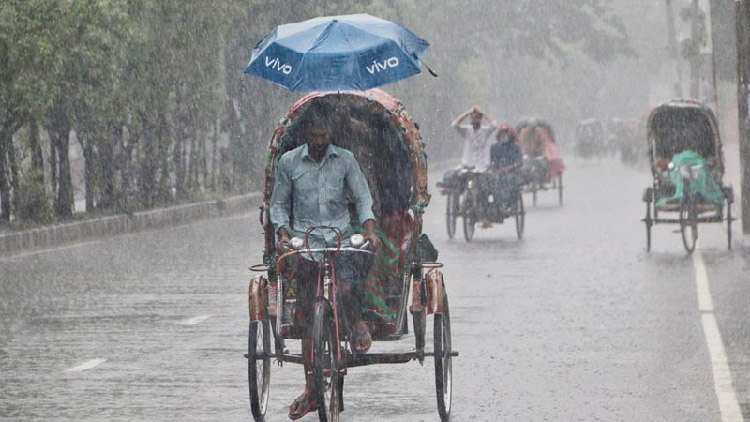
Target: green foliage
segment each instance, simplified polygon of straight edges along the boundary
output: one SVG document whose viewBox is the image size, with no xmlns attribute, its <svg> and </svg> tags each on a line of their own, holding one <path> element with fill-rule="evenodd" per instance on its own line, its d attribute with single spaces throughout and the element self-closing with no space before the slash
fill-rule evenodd
<svg viewBox="0 0 750 422">
<path fill-rule="evenodd" d="M 53 219 L 53 215 L 50 196 L 47 192 L 40 174 L 34 171 L 30 171 L 24 175 L 21 181 L 21 188 L 22 194 L 19 209 L 16 210 L 18 218 L 22 221 L 31 221 L 39 223 L 50 223 Z"/>
<path fill-rule="evenodd" d="M 557 114 L 568 117 L 576 100 L 567 100 L 565 67 L 580 69 L 583 75 L 597 74 L 596 67 L 631 53 L 624 26 L 606 0 L 470 0 L 462 3 L 427 0 L 296 1 L 228 0 L 1 0 L 0 5 L 0 120 L 0 127 L 18 129 L 23 122 L 37 122 L 51 134 L 75 129 L 83 147 L 89 177 L 86 188 L 97 207 L 109 212 L 128 211 L 212 195 L 212 191 L 256 189 L 261 183 L 268 140 L 278 119 L 298 96 L 242 73 L 255 43 L 276 25 L 324 15 L 365 12 L 401 23 L 432 43 L 426 62 L 442 75 L 437 80 L 424 76 L 387 87 L 403 100 L 420 121 L 426 138 L 439 141 L 454 114 L 474 103 L 482 103 L 491 111 L 501 109 L 503 118 L 556 106 L 566 108 Z M 15 212 L 33 219 L 50 218 L 49 192 L 69 187 L 63 179 L 46 188 L 25 164 L 21 186 L 22 205 Z M 538 92 L 540 84 L 551 84 L 548 91 Z"/>
</svg>

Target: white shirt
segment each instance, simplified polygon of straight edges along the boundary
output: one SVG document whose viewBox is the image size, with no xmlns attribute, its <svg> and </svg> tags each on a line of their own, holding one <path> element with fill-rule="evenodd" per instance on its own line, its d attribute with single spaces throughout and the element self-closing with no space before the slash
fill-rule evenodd
<svg viewBox="0 0 750 422">
<path fill-rule="evenodd" d="M 487 126 L 481 126 L 476 132 L 471 125 L 458 125 L 454 123 L 453 126 L 465 140 L 461 166 L 466 167 L 472 167 L 479 171 L 486 171 L 490 165 L 490 150 L 493 143 L 491 136 L 497 127 L 494 123 Z"/>
</svg>

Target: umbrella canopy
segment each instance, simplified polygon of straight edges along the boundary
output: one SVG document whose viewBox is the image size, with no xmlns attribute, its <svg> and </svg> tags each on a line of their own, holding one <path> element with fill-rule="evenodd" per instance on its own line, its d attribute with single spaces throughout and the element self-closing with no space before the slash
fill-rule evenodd
<svg viewBox="0 0 750 422">
<path fill-rule="evenodd" d="M 358 14 L 315 18 L 304 22 L 281 25 L 262 39 L 254 48 L 246 72 L 270 81 L 293 91 L 326 91 L 365 90 L 401 80 L 420 72 L 421 61 L 429 43 L 397 24 L 365 14 Z"/>
</svg>

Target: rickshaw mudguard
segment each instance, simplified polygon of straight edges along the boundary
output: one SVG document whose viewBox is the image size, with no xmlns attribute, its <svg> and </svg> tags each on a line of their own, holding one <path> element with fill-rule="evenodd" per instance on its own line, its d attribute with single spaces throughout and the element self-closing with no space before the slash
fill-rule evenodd
<svg viewBox="0 0 750 422">
<path fill-rule="evenodd" d="M 443 314 L 443 301 L 444 293 L 443 276 L 442 272 L 437 269 L 431 269 L 425 276 L 426 300 L 428 314 Z"/>
<path fill-rule="evenodd" d="M 248 292 L 249 316 L 251 322 L 261 321 L 266 319 L 268 315 L 268 310 L 266 305 L 265 294 L 266 286 L 268 285 L 267 278 L 263 275 L 256 275 L 250 280 Z"/>
</svg>

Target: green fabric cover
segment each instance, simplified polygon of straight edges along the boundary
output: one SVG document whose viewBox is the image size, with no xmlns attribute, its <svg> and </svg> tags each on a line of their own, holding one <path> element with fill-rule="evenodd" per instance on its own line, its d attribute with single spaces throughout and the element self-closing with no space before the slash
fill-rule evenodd
<svg viewBox="0 0 750 422">
<path fill-rule="evenodd" d="M 717 209 L 722 205 L 724 199 L 724 195 L 721 189 L 705 166 L 705 159 L 698 154 L 690 150 L 686 150 L 673 156 L 671 161 L 673 165 L 673 169 L 670 172 L 669 176 L 676 189 L 674 196 L 667 198 L 662 198 L 655 204 L 659 206 L 672 201 L 679 201 L 683 195 L 684 184 L 679 172 L 680 166 L 684 163 L 691 166 L 702 166 L 694 176 L 694 180 L 689 185 L 691 193 L 695 194 L 699 194 L 706 200 L 716 205 Z"/>
</svg>

